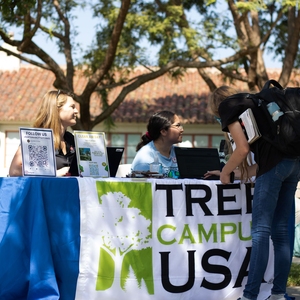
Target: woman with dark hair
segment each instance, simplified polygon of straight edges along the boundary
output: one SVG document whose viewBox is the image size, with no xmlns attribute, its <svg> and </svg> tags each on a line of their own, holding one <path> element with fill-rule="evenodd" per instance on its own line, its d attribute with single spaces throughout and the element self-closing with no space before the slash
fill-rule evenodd
<svg viewBox="0 0 300 300">
<path fill-rule="evenodd" d="M 137 153 L 132 163 L 132 171 L 150 171 L 150 164 L 157 162 L 162 166 L 163 170 L 174 170 L 178 171 L 176 158 L 174 150 L 174 144 L 182 142 L 182 138 L 183 128 L 177 115 L 169 111 L 161 111 L 150 117 L 147 127 L 147 131 L 141 138 L 141 142 L 136 146 Z"/>
</svg>

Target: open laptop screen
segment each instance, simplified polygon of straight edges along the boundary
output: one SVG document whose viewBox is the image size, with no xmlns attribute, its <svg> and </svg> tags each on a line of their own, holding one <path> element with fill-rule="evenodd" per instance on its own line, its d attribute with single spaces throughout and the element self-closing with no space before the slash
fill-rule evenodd
<svg viewBox="0 0 300 300">
<path fill-rule="evenodd" d="M 195 148 L 179 147 L 175 147 L 175 152 L 177 160 L 178 167 L 180 175 L 180 178 L 188 178 L 203 179 L 204 174 L 209 170 L 220 170 L 220 162 L 218 150 L 217 148 Z M 212 180 L 219 180 L 219 176 L 211 176 L 206 179 Z"/>
</svg>

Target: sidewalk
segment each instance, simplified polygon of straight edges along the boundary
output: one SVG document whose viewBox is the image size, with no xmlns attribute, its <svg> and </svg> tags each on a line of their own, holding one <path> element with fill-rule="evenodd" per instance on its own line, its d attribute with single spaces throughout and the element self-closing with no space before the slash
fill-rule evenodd
<svg viewBox="0 0 300 300">
<path fill-rule="evenodd" d="M 300 300 L 300 286 L 295 286 L 297 287 L 287 287 L 287 291 L 286 289 L 288 296 L 293 297 L 295 297 L 295 300 Z"/>
</svg>

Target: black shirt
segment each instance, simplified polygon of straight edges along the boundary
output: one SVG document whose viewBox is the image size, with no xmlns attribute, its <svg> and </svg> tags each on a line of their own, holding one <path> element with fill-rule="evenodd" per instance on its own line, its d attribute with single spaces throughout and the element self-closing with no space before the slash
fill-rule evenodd
<svg viewBox="0 0 300 300">
<path fill-rule="evenodd" d="M 222 130 L 228 133 L 228 125 L 229 125 L 238 120 L 239 115 L 243 112 L 248 108 L 251 108 L 253 112 L 255 118 L 259 129 L 262 135 L 266 132 L 271 131 L 270 126 L 266 120 L 264 116 L 263 111 L 250 99 L 246 97 L 248 95 L 245 93 L 241 93 L 229 97 L 220 103 L 219 108 L 219 114 L 221 118 L 222 122 Z M 265 173 L 270 170 L 280 162 L 284 156 L 283 154 L 263 138 L 260 138 L 256 141 L 250 145 L 250 150 L 254 153 L 254 157 L 255 161 L 258 165 L 258 170 L 257 177 Z"/>
<path fill-rule="evenodd" d="M 78 176 L 77 157 L 76 159 L 75 143 L 73 134 L 67 131 L 66 131 L 64 135 L 64 140 L 66 144 L 66 154 L 63 153 L 61 149 L 55 151 L 57 169 L 60 169 L 64 167 L 69 166 L 70 168 L 69 172 L 71 173 L 71 176 Z"/>
</svg>

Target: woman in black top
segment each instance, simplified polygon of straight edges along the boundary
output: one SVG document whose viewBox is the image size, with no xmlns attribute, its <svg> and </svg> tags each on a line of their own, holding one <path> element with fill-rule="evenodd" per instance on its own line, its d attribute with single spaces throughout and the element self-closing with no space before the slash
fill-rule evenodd
<svg viewBox="0 0 300 300">
<path fill-rule="evenodd" d="M 76 124 L 76 120 L 78 113 L 75 102 L 71 95 L 71 94 L 59 90 L 57 91 L 48 91 L 43 98 L 42 103 L 33 126 L 35 128 L 51 128 L 53 132 L 54 145 L 56 158 L 57 170 L 57 176 L 78 176 L 78 172 L 75 148 L 74 137 L 71 132 L 67 132 L 67 128 Z M 9 176 L 22 176 L 22 159 L 21 148 L 20 145 L 12 161 L 9 171 Z"/>
<path fill-rule="evenodd" d="M 288 231 L 288 222 L 292 212 L 296 188 L 300 177 L 300 162 L 299 157 L 287 157 L 262 138 L 249 145 L 247 141 L 241 126 L 238 120 L 240 114 L 248 108 L 252 109 L 254 115 L 259 128 L 262 134 L 270 130 L 260 109 L 254 105 L 251 99 L 247 99 L 246 94 L 236 94 L 235 90 L 227 86 L 223 86 L 215 90 L 211 98 L 210 106 L 216 118 L 221 120 L 222 130 L 230 133 L 236 145 L 236 147 L 222 171 L 219 178 L 224 185 L 230 183 L 230 173 L 238 167 L 240 167 L 247 157 L 250 150 L 254 153 L 254 158 L 257 164 L 257 170 L 252 209 L 252 226 L 251 230 L 252 240 L 252 246 L 248 278 L 241 300 L 254 300 L 258 297 L 260 286 L 263 280 L 269 257 L 269 243 L 270 235 L 273 242 L 274 250 L 274 277 L 270 300 L 285 300 L 284 295 L 286 291 L 286 284 L 290 269 L 290 243 Z M 250 178 L 246 169 L 242 169 L 242 174 L 245 179 Z"/>
</svg>

